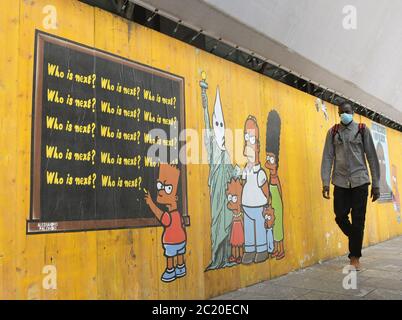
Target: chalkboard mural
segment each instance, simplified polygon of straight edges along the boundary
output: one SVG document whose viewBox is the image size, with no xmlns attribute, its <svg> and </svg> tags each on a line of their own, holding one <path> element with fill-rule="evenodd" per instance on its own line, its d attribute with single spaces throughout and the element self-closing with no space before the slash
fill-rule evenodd
<svg viewBox="0 0 402 320">
<path fill-rule="evenodd" d="M 188 225 L 186 201 L 186 171 L 183 164 L 178 161 L 179 151 L 182 145 L 178 138 L 180 130 L 185 129 L 184 114 L 184 79 L 180 77 L 104 52 L 37 31 L 36 41 L 32 133 L 31 190 L 31 212 L 27 227 L 27 233 L 157 226 L 161 225 L 143 199 L 145 194 L 155 195 L 160 162 L 176 165 L 180 171 L 177 194 L 179 210 Z M 150 155 L 149 148 L 157 150 Z"/>
</svg>

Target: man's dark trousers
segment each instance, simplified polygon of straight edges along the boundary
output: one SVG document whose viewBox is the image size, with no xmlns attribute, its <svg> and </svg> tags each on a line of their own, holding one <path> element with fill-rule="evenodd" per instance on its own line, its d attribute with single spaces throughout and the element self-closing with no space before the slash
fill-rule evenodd
<svg viewBox="0 0 402 320">
<path fill-rule="evenodd" d="M 335 220 L 338 225 L 343 232 L 349 239 L 349 258 L 354 257 L 360 258 L 363 240 L 365 219 L 368 194 L 368 183 L 354 188 L 344 188 L 336 186 L 334 188 L 334 209 L 336 217 Z M 351 210 L 352 224 L 350 221 L 348 216 Z"/>
</svg>

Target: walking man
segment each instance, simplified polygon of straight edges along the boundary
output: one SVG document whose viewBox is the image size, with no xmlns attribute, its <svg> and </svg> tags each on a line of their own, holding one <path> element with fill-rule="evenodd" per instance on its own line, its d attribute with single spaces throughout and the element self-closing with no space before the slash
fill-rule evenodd
<svg viewBox="0 0 402 320">
<path fill-rule="evenodd" d="M 350 264 L 354 266 L 356 270 L 360 269 L 359 257 L 361 257 L 367 200 L 368 196 L 368 188 L 370 181 L 366 161 L 366 157 L 368 162 L 372 179 L 371 197 L 373 202 L 379 198 L 380 194 L 379 184 L 380 178 L 380 169 L 378 159 L 372 137 L 369 129 L 362 123 L 358 124 L 352 120 L 354 113 L 351 105 L 346 102 L 339 106 L 338 112 L 341 120 L 340 123 L 335 125 L 328 131 L 323 152 L 321 168 L 321 175 L 323 187 L 322 193 L 324 198 L 329 199 L 331 170 L 332 172 L 332 183 L 334 186 L 334 201 L 335 221 L 343 232 L 349 239 L 349 254 Z M 351 223 L 348 216 L 351 211 Z"/>
</svg>

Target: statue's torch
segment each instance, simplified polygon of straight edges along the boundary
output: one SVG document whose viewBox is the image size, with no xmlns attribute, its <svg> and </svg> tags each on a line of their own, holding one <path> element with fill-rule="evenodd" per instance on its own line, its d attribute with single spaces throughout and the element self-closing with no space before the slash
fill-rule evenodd
<svg viewBox="0 0 402 320">
<path fill-rule="evenodd" d="M 208 108 L 208 104 L 207 93 L 208 85 L 206 81 L 206 72 L 204 71 L 201 72 L 201 76 L 202 80 L 199 83 L 199 84 L 201 88 L 202 102 L 203 108 Z"/>
</svg>

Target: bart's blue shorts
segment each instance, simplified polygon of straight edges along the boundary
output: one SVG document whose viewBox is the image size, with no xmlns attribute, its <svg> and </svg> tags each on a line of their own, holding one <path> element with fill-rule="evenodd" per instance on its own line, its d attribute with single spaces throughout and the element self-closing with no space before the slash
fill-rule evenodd
<svg viewBox="0 0 402 320">
<path fill-rule="evenodd" d="M 164 255 L 167 257 L 172 257 L 183 254 L 186 252 L 186 241 L 183 242 L 178 244 L 163 244 L 164 250 L 165 250 Z"/>
</svg>

